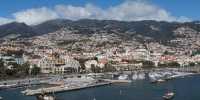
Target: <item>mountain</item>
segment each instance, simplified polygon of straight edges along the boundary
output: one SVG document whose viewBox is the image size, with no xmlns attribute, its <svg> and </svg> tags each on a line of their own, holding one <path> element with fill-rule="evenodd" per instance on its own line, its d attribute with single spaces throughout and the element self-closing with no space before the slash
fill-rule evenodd
<svg viewBox="0 0 200 100">
<path fill-rule="evenodd" d="M 20 35 L 20 37 L 26 37 L 33 36 L 37 33 L 35 33 L 33 28 L 29 26 L 24 23 L 21 23 L 14 22 L 0 26 L 0 37 L 3 37 L 11 34 Z"/>
<path fill-rule="evenodd" d="M 41 35 L 55 32 L 60 30 L 64 28 L 66 28 L 76 34 L 78 34 L 90 36 L 95 33 L 96 34 L 105 34 L 103 33 L 110 34 L 114 34 L 124 39 L 130 39 L 134 38 L 143 39 L 146 37 L 152 40 L 159 41 L 166 41 L 174 39 L 178 37 L 184 37 L 189 34 L 199 34 L 200 30 L 200 25 L 199 21 L 183 23 L 173 22 L 167 22 L 161 21 L 161 22 L 149 20 L 143 21 L 135 21 L 127 22 L 123 21 L 107 20 L 95 20 L 85 19 L 74 21 L 62 19 L 55 19 L 57 20 L 52 20 L 33 26 L 29 26 L 23 23 L 19 23 L 15 22 L 3 25 L 0 26 L 0 36 L 1 38 L 11 34 L 19 34 L 19 37 L 23 38 L 24 37 L 40 36 Z M 178 34 L 181 32 L 180 31 L 184 31 L 183 34 Z M 192 31 L 192 33 L 188 33 L 188 31 Z M 181 28 L 185 28 L 183 29 L 181 30 Z"/>
</svg>

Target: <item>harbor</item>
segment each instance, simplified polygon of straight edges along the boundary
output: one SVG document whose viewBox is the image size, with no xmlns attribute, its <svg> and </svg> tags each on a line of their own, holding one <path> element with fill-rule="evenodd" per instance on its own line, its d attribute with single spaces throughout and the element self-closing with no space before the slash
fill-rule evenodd
<svg viewBox="0 0 200 100">
<path fill-rule="evenodd" d="M 46 77 L 38 78 L 30 78 L 18 80 L 14 80 L 2 81 L 0 85 L 1 91 L 8 91 L 11 89 L 15 89 L 13 90 L 20 88 L 20 89 L 19 93 L 28 98 L 30 95 L 30 97 L 39 95 L 44 93 L 47 94 L 62 94 L 67 92 L 68 93 L 79 91 L 86 91 L 89 89 L 96 89 L 104 87 L 109 87 L 121 85 L 124 86 L 129 85 L 136 84 L 139 82 L 145 82 L 145 84 L 148 84 L 154 86 L 154 85 L 149 83 L 163 83 L 158 85 L 158 87 L 169 83 L 177 80 L 195 76 L 198 76 L 198 73 L 196 73 L 189 71 L 188 72 L 180 71 L 180 69 L 168 68 L 170 69 L 156 69 L 148 70 L 128 71 L 123 72 L 107 73 L 95 73 L 83 74 L 63 75 L 64 76 L 55 75 Z M 36 86 L 36 88 L 32 87 Z M 4 96 L 1 97 L 4 98 Z"/>
<path fill-rule="evenodd" d="M 119 75 L 112 79 L 101 78 L 105 76 L 105 74 L 91 74 L 83 75 L 80 77 L 75 77 L 63 79 L 57 79 L 57 81 L 52 82 L 54 81 L 49 82 L 49 84 L 53 84 L 56 85 L 56 86 L 44 88 L 32 89 L 27 89 L 20 92 L 23 93 L 25 95 L 29 96 L 43 94 L 41 93 L 49 94 L 56 93 L 67 92 L 72 91 L 79 90 L 96 87 L 109 85 L 113 84 L 126 83 L 130 84 L 133 82 L 139 81 L 142 80 L 147 80 L 152 83 L 162 83 L 176 78 L 188 76 L 193 75 L 195 75 L 195 73 L 181 72 L 179 72 L 175 70 L 170 70 L 166 71 L 157 69 L 158 70 L 153 70 L 148 72 L 144 71 L 135 71 L 130 73 L 132 74 L 117 74 Z"/>
<path fill-rule="evenodd" d="M 78 90 L 79 91 L 72 91 L 55 93 L 56 97 L 60 100 L 66 100 L 66 98 L 72 100 L 78 100 L 82 99 L 87 100 L 93 100 L 94 98 L 97 100 L 123 100 L 121 99 L 128 100 L 163 100 L 163 96 L 168 90 L 173 91 L 176 93 L 176 94 L 173 100 L 198 100 L 200 89 L 199 86 L 200 82 L 199 80 L 200 76 L 199 75 L 195 75 L 193 76 L 186 76 L 183 78 L 180 77 L 158 85 L 156 84 L 149 84 L 149 81 L 145 80 L 140 80 L 129 83 L 123 84 L 112 84 L 104 86 L 90 88 Z M 19 92 L 26 90 L 22 88 L 18 88 L 14 89 L 0 90 L 0 96 L 4 98 L 4 100 L 14 100 L 16 97 L 20 100 L 36 100 L 36 96 L 27 96 Z"/>
</svg>

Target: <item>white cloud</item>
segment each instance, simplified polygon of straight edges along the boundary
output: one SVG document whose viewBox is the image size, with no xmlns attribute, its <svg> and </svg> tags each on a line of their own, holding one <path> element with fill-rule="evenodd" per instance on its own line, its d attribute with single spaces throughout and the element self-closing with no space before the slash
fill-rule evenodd
<svg viewBox="0 0 200 100">
<path fill-rule="evenodd" d="M 53 10 L 45 7 L 39 8 L 35 8 L 17 12 L 13 14 L 13 20 L 17 21 L 18 22 L 24 22 L 29 25 L 35 25 L 45 21 L 54 19 L 59 18 L 63 18 L 67 19 L 76 20 L 85 18 L 92 19 L 101 19 L 112 20 L 131 21 L 149 20 L 166 21 L 176 21 L 181 22 L 190 21 L 192 20 L 188 18 L 183 16 L 179 17 L 172 16 L 169 12 L 164 9 L 153 4 L 148 2 L 147 0 L 125 0 L 124 2 L 118 5 L 109 7 L 110 8 L 103 9 L 94 5 L 90 4 L 86 4 L 85 6 L 81 6 L 63 5 L 56 5 Z M 2 23 L 6 23 L 10 21 L 10 19 L 2 18 L 0 16 L 0 24 Z"/>
<path fill-rule="evenodd" d="M 99 18 L 102 16 L 102 9 L 94 6 L 90 4 L 88 4 L 84 7 L 77 7 L 69 5 L 65 6 L 66 5 L 58 5 L 55 7 L 55 11 L 59 14 L 61 18 L 64 18 L 74 20 L 86 18 L 94 19 Z"/>
<path fill-rule="evenodd" d="M 14 21 L 14 20 L 2 17 L 0 17 L 0 25 L 6 24 L 11 22 Z"/>
<path fill-rule="evenodd" d="M 170 15 L 170 13 L 165 10 L 154 5 L 147 2 L 141 1 L 127 1 L 117 6 L 109 8 L 109 10 L 105 12 L 107 16 L 107 18 L 110 18 L 116 20 L 134 21 L 145 20 L 155 20 L 162 21 L 160 20 L 170 21 L 174 20 L 174 17 Z"/>
<path fill-rule="evenodd" d="M 54 19 L 59 18 L 56 12 L 49 9 L 45 7 L 41 7 L 43 8 L 30 9 L 23 11 L 14 13 L 13 16 L 14 16 L 16 21 L 19 22 L 23 22 L 29 25 L 35 25 L 45 21 Z"/>
<path fill-rule="evenodd" d="M 57 12 L 60 16 L 62 18 L 70 19 L 75 20 L 84 18 L 95 19 L 104 19 L 113 20 L 132 21 L 148 20 L 167 21 L 189 21 L 187 17 L 176 17 L 172 16 L 169 12 L 164 9 L 150 3 L 145 0 L 135 0 L 137 1 L 126 0 L 126 1 L 119 5 L 110 7 L 106 9 L 103 9 L 93 5 L 89 4 L 88 4 L 83 7 L 79 7 L 68 5 L 57 5 L 55 8 L 55 12 Z"/>
</svg>

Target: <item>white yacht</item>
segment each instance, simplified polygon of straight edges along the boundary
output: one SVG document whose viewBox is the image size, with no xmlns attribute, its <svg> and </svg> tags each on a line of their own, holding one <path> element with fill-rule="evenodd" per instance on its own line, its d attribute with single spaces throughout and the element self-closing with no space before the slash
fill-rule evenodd
<svg viewBox="0 0 200 100">
<path fill-rule="evenodd" d="M 128 75 L 127 75 L 123 74 L 125 75 L 121 75 L 117 78 L 120 80 L 127 80 L 128 79 Z"/>
<path fill-rule="evenodd" d="M 137 72 L 135 72 L 132 77 L 132 80 L 137 80 L 138 78 Z"/>
<path fill-rule="evenodd" d="M 143 73 L 139 73 L 138 75 L 138 79 L 141 80 L 145 79 L 145 73 L 141 72 Z"/>
</svg>

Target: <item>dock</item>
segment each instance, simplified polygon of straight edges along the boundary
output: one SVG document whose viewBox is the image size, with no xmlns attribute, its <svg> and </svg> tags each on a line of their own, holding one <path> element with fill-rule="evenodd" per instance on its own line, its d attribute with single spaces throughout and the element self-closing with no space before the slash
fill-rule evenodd
<svg viewBox="0 0 200 100">
<path fill-rule="evenodd" d="M 103 86 L 108 85 L 113 83 L 110 82 L 99 82 L 101 83 L 97 83 L 84 86 L 69 87 L 62 86 L 58 86 L 46 88 L 42 88 L 34 90 L 31 90 L 29 89 L 21 92 L 24 94 L 28 96 L 38 95 L 43 93 L 47 93 L 48 94 L 53 93 L 64 92 L 77 90 L 89 88 Z"/>
<path fill-rule="evenodd" d="M 114 80 L 108 79 L 104 79 L 104 81 L 107 81 L 113 83 L 111 84 L 118 83 L 131 83 L 133 81 L 129 80 Z"/>
<path fill-rule="evenodd" d="M 51 87 L 46 88 L 32 89 L 28 89 L 24 91 L 22 91 L 23 94 L 29 96 L 38 95 L 44 93 L 48 94 L 55 93 L 63 92 L 72 91 L 84 89 L 89 88 L 103 86 L 112 84 L 117 83 L 129 83 L 132 81 L 130 80 L 116 80 L 104 79 L 99 82 L 94 83 L 85 85 L 75 86 L 65 86 L 63 85 Z"/>
</svg>

